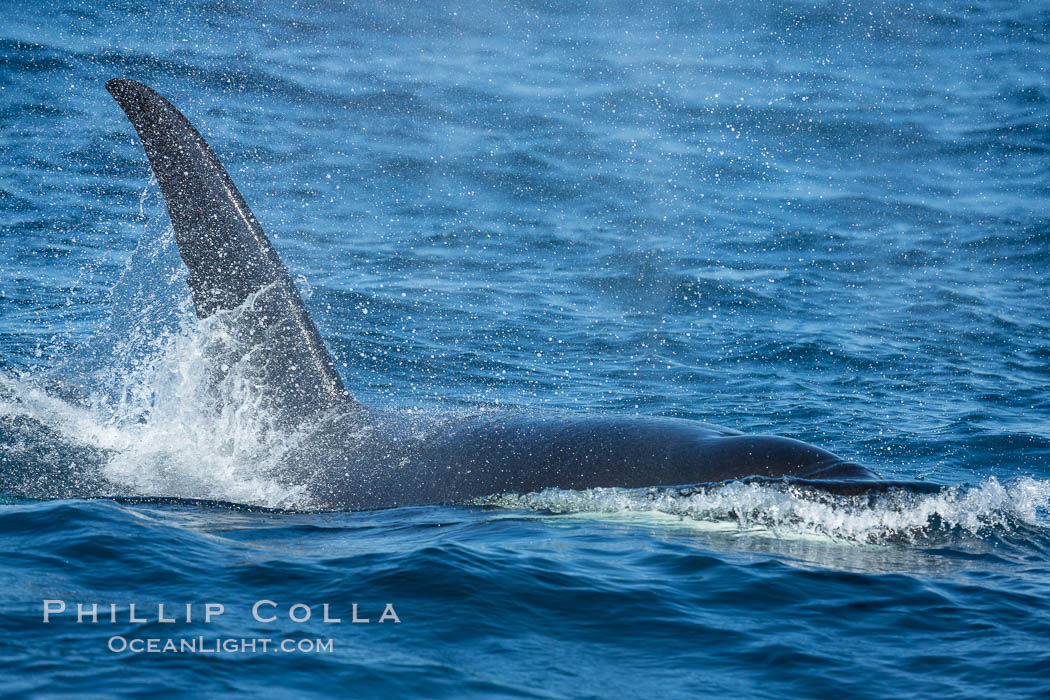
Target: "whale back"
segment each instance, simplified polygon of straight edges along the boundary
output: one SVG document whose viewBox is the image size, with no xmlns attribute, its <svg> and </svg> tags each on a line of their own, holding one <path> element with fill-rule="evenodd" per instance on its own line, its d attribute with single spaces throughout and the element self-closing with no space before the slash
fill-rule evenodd
<svg viewBox="0 0 1050 700">
<path fill-rule="evenodd" d="M 257 220 L 216 155 L 193 125 L 167 100 L 147 86 L 129 79 L 112 79 L 105 85 L 135 127 L 160 187 L 172 223 L 180 256 L 189 270 L 188 282 L 197 316 L 202 319 L 226 311 L 242 346 L 252 349 L 252 378 L 283 422 L 297 424 L 327 410 L 361 407 L 348 395 L 331 358 L 289 274 Z"/>
</svg>

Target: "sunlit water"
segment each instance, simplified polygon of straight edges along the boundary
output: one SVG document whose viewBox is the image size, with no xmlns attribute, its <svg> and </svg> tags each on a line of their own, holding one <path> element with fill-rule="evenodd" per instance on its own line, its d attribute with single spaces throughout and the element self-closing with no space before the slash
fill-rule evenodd
<svg viewBox="0 0 1050 700">
<path fill-rule="evenodd" d="M 1050 692 L 1050 281 L 1049 14 L 1037 4 L 730 3 L 377 5 L 176 3 L 34 4 L 4 9 L 0 35 L 0 481 L 7 495 L 0 509 L 0 654 L 5 692 L 118 694 L 170 686 L 206 693 L 473 696 L 1029 696 Z M 303 436 L 281 432 L 236 375 L 217 389 L 208 362 L 229 338 L 194 316 L 166 213 L 133 130 L 101 86 L 113 76 L 140 78 L 173 100 L 213 144 L 290 268 L 350 390 L 365 403 L 406 411 L 408 423 L 483 411 L 576 411 L 676 416 L 806 440 L 874 468 L 894 483 L 878 490 L 834 494 L 791 483 L 753 481 L 683 488 L 497 494 L 470 504 L 352 513 L 316 513 L 306 491 L 278 467 Z M 332 638 L 332 653 L 137 654 L 106 649 L 112 636 Z M 75 610 L 42 624 L 43 599 L 119 605 L 118 622 L 75 624 Z M 156 604 L 196 606 L 192 622 L 157 623 Z M 279 602 L 277 621 L 255 622 L 249 610 L 261 598 Z M 228 611 L 208 625 L 199 616 L 208 601 Z M 293 603 L 312 605 L 310 622 L 289 620 Z M 128 622 L 130 602 L 151 616 L 148 623 Z M 390 602 L 401 623 L 377 621 Z M 344 624 L 321 622 L 325 602 Z M 369 625 L 349 623 L 354 602 Z"/>
</svg>

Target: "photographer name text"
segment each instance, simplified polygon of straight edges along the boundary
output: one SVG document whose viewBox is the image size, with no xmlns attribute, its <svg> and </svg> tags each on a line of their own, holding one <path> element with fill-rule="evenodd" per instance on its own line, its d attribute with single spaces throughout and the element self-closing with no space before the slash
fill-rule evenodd
<svg viewBox="0 0 1050 700">
<path fill-rule="evenodd" d="M 49 624 L 57 620 L 74 621 L 78 624 L 127 623 L 211 624 L 228 612 L 225 604 L 213 602 L 168 604 L 158 603 L 145 605 L 135 604 L 68 602 L 57 599 L 44 599 L 42 603 L 42 623 Z M 380 609 L 378 605 L 367 607 L 354 603 L 343 609 L 337 609 L 329 603 L 314 604 L 298 603 L 283 605 L 268 599 L 260 599 L 241 612 L 260 623 L 288 622 L 302 624 L 312 621 L 328 624 L 361 624 L 402 623 L 392 603 L 387 603 Z"/>
</svg>

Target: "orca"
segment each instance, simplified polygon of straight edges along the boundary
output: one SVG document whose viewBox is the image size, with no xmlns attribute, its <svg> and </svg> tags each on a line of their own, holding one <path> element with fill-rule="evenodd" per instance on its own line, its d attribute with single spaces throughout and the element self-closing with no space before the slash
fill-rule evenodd
<svg viewBox="0 0 1050 700">
<path fill-rule="evenodd" d="M 866 467 L 804 442 L 779 436 L 753 435 L 685 419 L 610 415 L 484 415 L 437 420 L 425 430 L 404 430 L 405 419 L 396 411 L 382 411 L 359 403 L 346 389 L 288 271 L 214 151 L 180 111 L 154 90 L 132 79 L 109 79 L 105 85 L 136 130 L 167 206 L 181 258 L 189 270 L 188 281 L 196 314 L 202 320 L 217 314 L 228 315 L 232 331 L 252 351 L 240 360 L 249 363 L 258 395 L 284 428 L 304 436 L 286 458 L 280 472 L 304 484 L 318 507 L 350 510 L 444 503 L 461 503 L 506 492 L 534 492 L 550 488 L 579 490 L 601 487 L 685 486 L 755 477 L 875 484 L 881 478 Z"/>
</svg>

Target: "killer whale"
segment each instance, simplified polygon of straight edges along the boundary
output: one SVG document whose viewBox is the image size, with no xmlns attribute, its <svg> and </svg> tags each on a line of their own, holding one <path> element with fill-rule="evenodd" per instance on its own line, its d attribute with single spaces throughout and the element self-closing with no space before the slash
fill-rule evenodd
<svg viewBox="0 0 1050 700">
<path fill-rule="evenodd" d="M 166 203 L 198 318 L 229 316 L 230 329 L 250 351 L 242 358 L 262 399 L 284 428 L 302 433 L 298 448 L 288 455 L 282 471 L 305 485 L 319 507 L 358 509 L 465 501 L 502 492 L 530 492 L 550 488 L 681 486 L 755 476 L 855 483 L 880 479 L 872 470 L 818 447 L 785 437 L 745 434 L 717 426 L 681 419 L 637 416 L 533 415 L 481 416 L 436 422 L 427 430 L 406 432 L 397 413 L 377 410 L 359 403 L 346 389 L 286 267 L 212 148 L 179 110 L 151 88 L 126 78 L 108 80 L 106 87 L 135 128 Z"/>
</svg>

